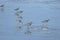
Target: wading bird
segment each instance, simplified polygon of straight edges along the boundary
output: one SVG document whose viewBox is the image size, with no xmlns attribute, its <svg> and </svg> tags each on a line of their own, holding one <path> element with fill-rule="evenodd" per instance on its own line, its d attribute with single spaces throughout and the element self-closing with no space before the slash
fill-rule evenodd
<svg viewBox="0 0 60 40">
<path fill-rule="evenodd" d="M 4 5 L 0 5 L 0 7 L 4 7 Z"/>
<path fill-rule="evenodd" d="M 32 22 L 28 22 L 30 23 L 28 23 L 24 25 L 28 27 L 32 25 Z"/>
<path fill-rule="evenodd" d="M 16 27 L 18 31 L 22 28 L 22 26 L 18 26 Z"/>
<path fill-rule="evenodd" d="M 49 21 L 49 19 L 42 21 L 42 23 L 48 23 Z"/>
<path fill-rule="evenodd" d="M 43 25 L 43 26 L 47 26 L 47 22 L 48 23 L 50 19 L 47 19 L 42 21 Z"/>
<path fill-rule="evenodd" d="M 15 20 L 19 23 L 22 23 L 22 20 Z"/>
<path fill-rule="evenodd" d="M 18 18 L 22 19 L 23 17 L 22 16 L 18 16 Z"/>
<path fill-rule="evenodd" d="M 21 29 L 21 26 L 18 26 L 15 28 L 20 29 Z"/>
<path fill-rule="evenodd" d="M 16 8 L 15 11 L 19 10 L 19 8 Z"/>
<path fill-rule="evenodd" d="M 18 8 L 15 9 L 16 13 L 20 14 L 24 12 L 22 11 Z"/>
<path fill-rule="evenodd" d="M 4 5 L 0 5 L 0 10 L 3 11 L 4 11 Z"/>
</svg>

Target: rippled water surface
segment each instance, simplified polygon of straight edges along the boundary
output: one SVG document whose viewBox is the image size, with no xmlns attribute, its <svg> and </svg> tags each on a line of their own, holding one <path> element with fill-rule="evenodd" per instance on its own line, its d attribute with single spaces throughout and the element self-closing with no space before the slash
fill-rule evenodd
<svg viewBox="0 0 60 40">
<path fill-rule="evenodd" d="M 0 40 L 60 40 L 60 0 L 0 0 Z M 21 25 L 15 21 L 18 19 L 15 13 L 16 13 L 15 9 L 17 8 L 21 8 L 19 9 L 23 11 L 23 13 L 21 15 L 23 16 L 23 20 L 22 18 L 23 23 L 21 24 L 25 24 L 32 21 L 32 25 L 29 30 L 28 32 L 32 34 L 29 35 L 27 32 L 28 35 L 27 35 L 24 33 L 28 31 L 26 30 L 28 30 L 26 26 L 19 27 L 19 32 L 16 28 L 16 26 Z M 42 29 L 41 31 L 41 26 L 42 28 L 43 24 L 41 21 L 46 19 L 50 19 L 51 20 L 47 23 L 47 27 L 50 29 L 46 31 Z M 4 6 L 2 9 L 1 5 L 5 5 Z M 34 30 L 34 29 L 38 29 L 39 30 Z"/>
</svg>

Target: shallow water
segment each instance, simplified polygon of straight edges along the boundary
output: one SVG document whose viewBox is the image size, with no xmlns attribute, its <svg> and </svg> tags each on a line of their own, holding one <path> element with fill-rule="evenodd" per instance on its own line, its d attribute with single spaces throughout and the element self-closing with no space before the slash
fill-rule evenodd
<svg viewBox="0 0 60 40">
<path fill-rule="evenodd" d="M 19 1 L 15 0 L 0 0 L 0 4 L 4 4 L 5 6 L 4 7 L 4 11 L 0 11 L 0 40 L 60 40 L 59 36 L 60 38 L 60 31 L 59 33 L 60 29 L 60 1 L 58 0 L 21 0 L 23 1 L 17 0 Z M 40 21 L 47 19 L 51 19 L 50 20 L 47 25 L 49 28 L 49 30 L 47 31 L 39 30 L 35 31 L 31 28 L 28 30 L 31 30 L 32 34 L 31 32 L 31 35 L 25 35 L 24 32 L 28 29 L 24 26 L 22 26 L 22 29 L 18 31 L 17 32 L 16 26 L 19 25 L 21 25 L 15 21 L 17 20 L 15 19 L 18 19 L 16 15 L 15 14 L 15 10 L 13 10 L 19 7 L 22 11 L 23 9 L 23 14 L 22 12 L 23 20 L 22 18 L 23 24 L 29 23 L 28 22 L 32 21 L 33 23 L 32 27 L 35 28 L 34 26 L 35 26 L 39 26 L 40 27 L 38 27 L 36 28 L 42 27 L 41 26 L 38 25 L 40 25 L 44 24 Z"/>
</svg>

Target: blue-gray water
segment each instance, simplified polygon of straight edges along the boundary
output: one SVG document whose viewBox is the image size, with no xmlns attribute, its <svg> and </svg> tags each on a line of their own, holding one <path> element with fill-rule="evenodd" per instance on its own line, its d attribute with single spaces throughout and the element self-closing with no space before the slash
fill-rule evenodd
<svg viewBox="0 0 60 40">
<path fill-rule="evenodd" d="M 4 11 L 0 11 L 0 40 L 60 40 L 60 0 L 20 0 L 22 1 L 18 0 L 19 1 L 15 0 L 0 0 L 0 4 L 4 4 Z M 13 10 L 19 7 L 22 11 L 23 10 L 22 16 L 23 14 L 23 20 L 24 24 L 28 22 L 32 21 L 34 26 L 41 25 L 42 25 L 41 21 L 46 19 L 50 19 L 49 24 L 48 22 L 48 27 L 51 29 L 47 32 L 51 32 L 51 34 L 49 34 L 43 33 L 45 32 L 41 30 L 33 31 L 33 29 L 31 29 L 32 33 L 31 35 L 26 35 L 23 33 L 27 30 L 26 29 L 24 26 L 20 31 L 17 31 L 16 26 L 19 25 L 16 21 L 17 17 L 15 14 L 15 10 Z M 57 30 L 54 30 L 55 29 Z"/>
</svg>

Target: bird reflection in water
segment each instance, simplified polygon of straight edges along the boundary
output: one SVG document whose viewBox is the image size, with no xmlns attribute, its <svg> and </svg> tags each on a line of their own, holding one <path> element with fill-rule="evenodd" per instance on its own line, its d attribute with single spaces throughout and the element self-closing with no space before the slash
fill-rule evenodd
<svg viewBox="0 0 60 40">
<path fill-rule="evenodd" d="M 41 27 L 41 30 L 47 31 L 48 29 L 48 27 Z"/>
<path fill-rule="evenodd" d="M 48 27 L 41 27 L 41 31 L 42 30 L 44 34 L 51 34 L 51 32 L 50 32 Z"/>
<path fill-rule="evenodd" d="M 25 30 L 27 31 L 23 34 L 30 35 L 31 35 L 32 32 L 29 30 Z"/>
</svg>

